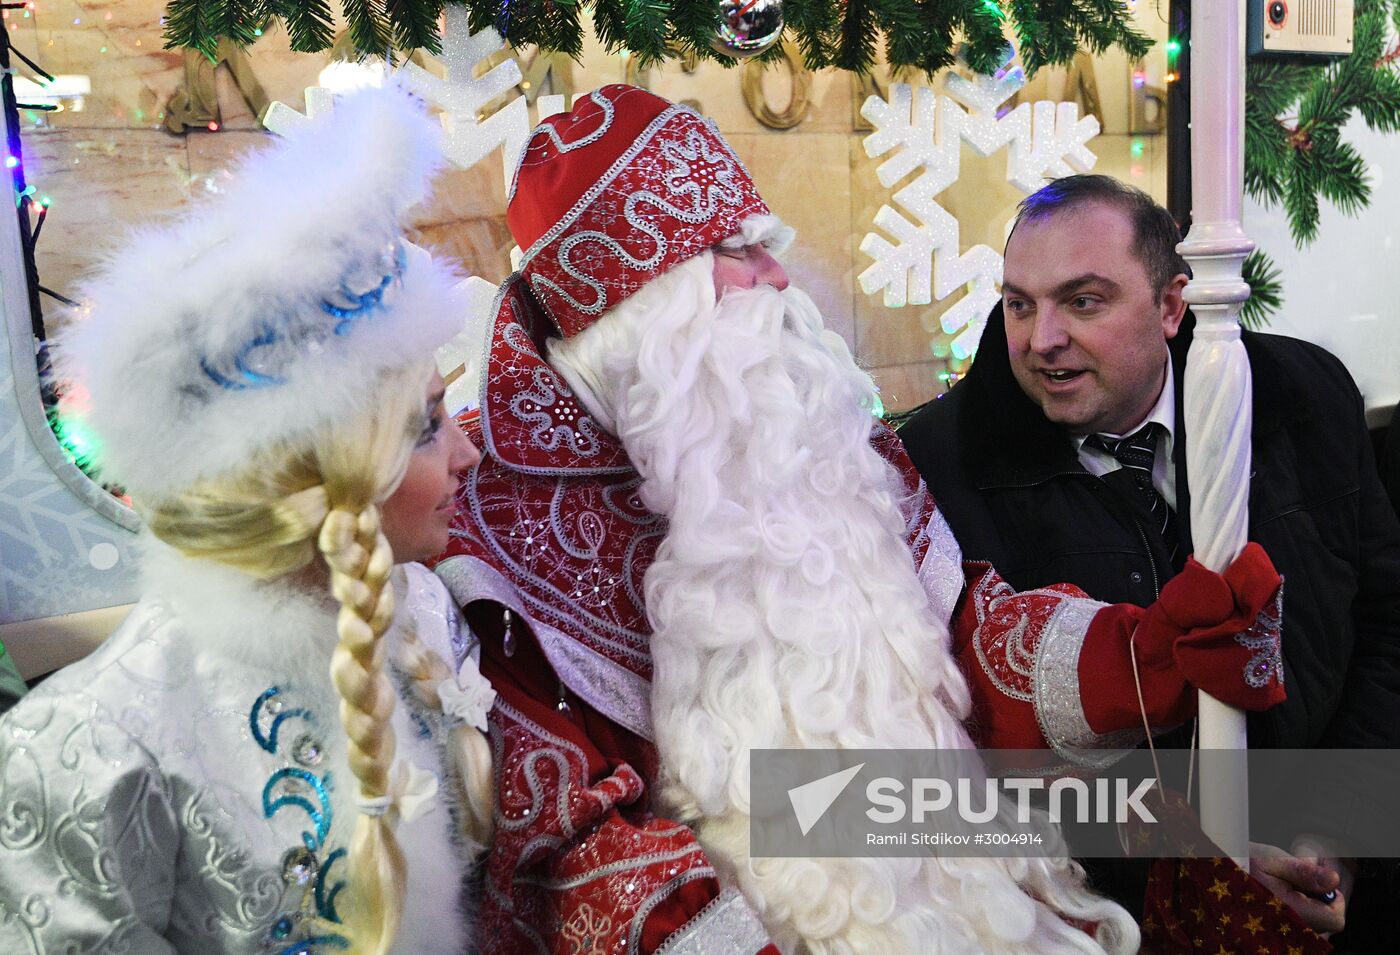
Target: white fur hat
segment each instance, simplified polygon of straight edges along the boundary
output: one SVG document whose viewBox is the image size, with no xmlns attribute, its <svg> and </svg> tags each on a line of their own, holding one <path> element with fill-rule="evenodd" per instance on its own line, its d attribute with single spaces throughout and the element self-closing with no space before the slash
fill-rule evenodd
<svg viewBox="0 0 1400 955">
<path fill-rule="evenodd" d="M 334 420 L 370 411 L 375 398 L 374 378 L 386 369 L 429 360 L 433 350 L 461 330 L 468 308 L 451 269 L 401 240 L 407 210 L 427 195 L 432 176 L 441 164 L 440 128 L 406 92 L 392 86 L 360 91 L 338 99 L 334 110 L 248 159 L 224 192 L 170 225 L 142 230 L 86 285 L 82 312 L 55 344 L 55 366 L 80 397 L 79 412 L 96 441 L 95 459 L 104 479 L 124 486 L 139 500 L 154 502 L 205 479 L 245 467 L 251 452 L 277 442 L 305 440 Z"/>
</svg>

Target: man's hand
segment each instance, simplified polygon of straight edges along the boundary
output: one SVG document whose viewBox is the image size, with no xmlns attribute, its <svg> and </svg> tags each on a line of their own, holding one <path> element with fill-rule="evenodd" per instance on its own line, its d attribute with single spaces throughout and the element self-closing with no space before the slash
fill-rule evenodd
<svg viewBox="0 0 1400 955">
<path fill-rule="evenodd" d="M 1325 938 L 1343 929 L 1345 922 L 1345 910 L 1351 887 L 1352 873 L 1340 860 L 1325 854 L 1321 844 L 1301 836 L 1294 844 L 1293 854 L 1275 846 L 1251 843 L 1250 873 L 1277 897 L 1290 906 L 1307 925 Z M 1329 896 L 1331 901 L 1324 901 L 1323 896 Z"/>
</svg>

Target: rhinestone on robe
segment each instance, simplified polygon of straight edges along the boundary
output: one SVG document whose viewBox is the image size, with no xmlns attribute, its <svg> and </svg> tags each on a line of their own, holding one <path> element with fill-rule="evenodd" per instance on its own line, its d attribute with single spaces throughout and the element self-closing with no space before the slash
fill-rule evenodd
<svg viewBox="0 0 1400 955">
<path fill-rule="evenodd" d="M 310 734 L 303 734 L 296 739 L 293 745 L 292 754 L 295 761 L 305 767 L 316 767 L 323 759 L 323 748 L 320 741 Z"/>
<path fill-rule="evenodd" d="M 317 874 L 319 866 L 315 854 L 305 847 L 296 847 L 287 851 L 282 858 L 282 866 L 281 870 L 283 881 L 289 885 L 307 885 Z"/>
</svg>

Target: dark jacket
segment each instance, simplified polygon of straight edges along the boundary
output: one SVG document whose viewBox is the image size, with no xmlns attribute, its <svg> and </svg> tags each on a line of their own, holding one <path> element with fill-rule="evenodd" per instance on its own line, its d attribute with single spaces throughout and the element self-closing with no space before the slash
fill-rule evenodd
<svg viewBox="0 0 1400 955">
<path fill-rule="evenodd" d="M 1287 700 L 1274 709 L 1248 715 L 1250 748 L 1400 747 L 1400 527 L 1377 474 L 1360 396 L 1344 365 L 1320 347 L 1285 337 L 1243 332 L 1253 376 L 1252 474 L 1249 501 L 1249 537 L 1262 544 L 1285 579 L 1282 640 Z M 1069 435 L 1048 420 L 1016 383 L 1009 362 L 1000 304 L 992 314 L 971 370 L 950 392 L 915 415 L 898 433 L 969 559 L 989 560 L 1017 590 L 1072 582 L 1098 600 L 1148 605 L 1175 570 L 1155 525 L 1134 493 L 1122 494 L 1081 467 Z M 1395 865 L 1363 860 L 1345 937 L 1355 951 L 1388 951 L 1387 929 L 1396 899 Z M 1314 828 L 1364 845 L 1365 835 L 1348 827 L 1347 801 L 1361 797 L 1393 806 L 1394 785 L 1386 778 L 1324 788 L 1299 779 L 1300 812 L 1321 823 Z M 1178 409 L 1174 448 L 1181 559 L 1191 549 L 1181 382 L 1195 320 L 1189 313 L 1171 347 Z M 1146 878 L 1146 863 L 1084 860 L 1099 887 L 1137 912 Z M 1189 745 L 1180 732 L 1168 745 Z"/>
<path fill-rule="evenodd" d="M 1244 332 L 1253 375 L 1254 411 L 1248 535 L 1264 547 L 1285 579 L 1283 645 L 1287 701 L 1248 719 L 1251 747 L 1400 747 L 1400 526 L 1377 476 L 1360 395 L 1343 365 L 1325 350 L 1293 338 Z M 1174 571 L 1158 532 L 1126 496 L 1082 469 L 1069 436 L 1024 395 L 1010 370 L 1000 306 L 993 312 L 976 359 L 964 380 L 909 421 L 899 433 L 958 539 L 965 558 L 989 560 L 1017 590 L 1069 581 L 1099 600 L 1147 606 Z M 1189 314 L 1171 345 L 1176 375 L 1178 419 L 1174 444 L 1179 528 L 1188 553 L 1190 534 L 1181 387 L 1194 320 Z"/>
</svg>

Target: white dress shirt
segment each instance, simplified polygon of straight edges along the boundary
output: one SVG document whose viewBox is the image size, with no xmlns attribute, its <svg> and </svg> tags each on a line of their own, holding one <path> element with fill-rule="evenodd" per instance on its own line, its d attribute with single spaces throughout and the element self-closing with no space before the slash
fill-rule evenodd
<svg viewBox="0 0 1400 955">
<path fill-rule="evenodd" d="M 1176 415 L 1173 362 L 1169 353 L 1167 360 L 1165 381 L 1155 404 L 1146 417 L 1121 434 L 1101 433 L 1101 437 L 1111 442 L 1136 433 L 1152 421 L 1161 424 L 1163 429 L 1156 432 L 1152 477 L 1154 487 L 1172 510 L 1176 510 L 1175 480 L 1176 476 L 1172 458 L 1175 438 L 1174 428 Z M 1074 441 L 1079 460 L 1089 473 L 1100 476 L 1121 468 L 1120 463 L 1108 452 L 1085 444 L 1087 436 L 1074 436 Z"/>
</svg>

